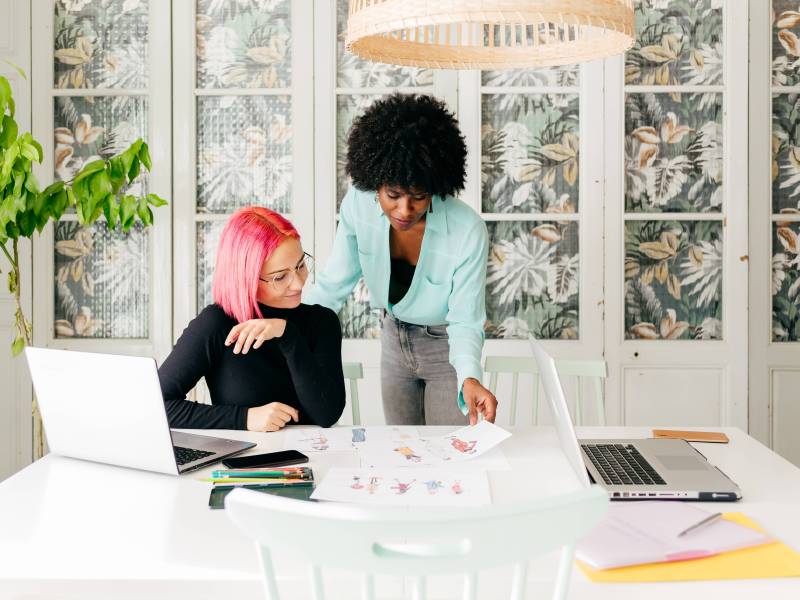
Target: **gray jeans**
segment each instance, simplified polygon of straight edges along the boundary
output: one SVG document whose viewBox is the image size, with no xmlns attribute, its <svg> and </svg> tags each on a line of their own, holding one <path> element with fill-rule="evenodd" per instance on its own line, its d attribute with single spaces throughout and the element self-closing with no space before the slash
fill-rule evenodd
<svg viewBox="0 0 800 600">
<path fill-rule="evenodd" d="M 381 389 L 386 423 L 390 425 L 468 425 L 468 418 L 463 415 L 458 406 L 457 376 L 455 370 L 449 362 L 449 341 L 445 325 L 421 326 L 398 321 L 386 312 L 382 324 Z"/>
</svg>

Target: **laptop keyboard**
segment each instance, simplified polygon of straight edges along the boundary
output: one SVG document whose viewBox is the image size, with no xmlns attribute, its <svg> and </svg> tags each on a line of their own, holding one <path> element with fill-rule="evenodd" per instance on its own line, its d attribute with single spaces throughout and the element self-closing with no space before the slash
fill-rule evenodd
<svg viewBox="0 0 800 600">
<path fill-rule="evenodd" d="M 611 485 L 667 485 L 664 481 L 633 445 L 613 444 L 581 444 L 582 448 L 602 477 L 605 483 Z"/>
<path fill-rule="evenodd" d="M 214 454 L 214 452 L 199 450 L 177 446 L 173 446 L 174 451 L 177 464 L 180 466 L 203 458 Z"/>
</svg>

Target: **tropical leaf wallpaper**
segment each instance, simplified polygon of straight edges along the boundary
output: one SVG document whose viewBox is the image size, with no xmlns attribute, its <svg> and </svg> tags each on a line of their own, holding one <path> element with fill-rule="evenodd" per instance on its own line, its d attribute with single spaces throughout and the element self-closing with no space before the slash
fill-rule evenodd
<svg viewBox="0 0 800 600">
<path fill-rule="evenodd" d="M 481 158 L 482 210 L 486 213 L 573 213 L 578 210 L 579 188 L 579 96 L 575 94 L 486 94 L 482 96 Z"/>
<path fill-rule="evenodd" d="M 134 96 L 62 96 L 54 98 L 54 161 L 55 175 L 58 179 L 69 181 L 86 163 L 102 158 L 106 158 L 124 151 L 138 138 L 147 138 L 148 126 L 148 105 L 146 97 Z M 137 182 L 134 187 L 139 188 L 141 184 Z"/>
<path fill-rule="evenodd" d="M 429 69 L 403 67 L 382 63 L 363 60 L 345 51 L 345 38 L 346 32 L 349 0 L 336 0 L 337 6 L 337 23 L 336 27 L 337 37 L 337 87 L 342 88 L 410 87 L 429 86 L 433 84 L 433 71 Z"/>
<path fill-rule="evenodd" d="M 772 98 L 772 209 L 773 213 L 800 213 L 800 94 L 774 94 Z"/>
<path fill-rule="evenodd" d="M 800 84 L 800 42 L 798 38 L 800 34 L 800 3 L 796 0 L 772 0 L 773 27 L 772 50 L 772 85 L 777 86 L 792 86 Z"/>
<path fill-rule="evenodd" d="M 795 90 L 787 89 L 785 93 L 772 93 L 772 212 L 774 216 L 800 214 L 800 97 Z M 772 342 L 800 342 L 800 329 L 798 322 L 800 279 L 800 243 L 798 237 L 800 222 L 778 220 L 774 218 L 772 252 Z M 772 46 L 772 85 L 778 88 L 800 85 L 800 2 L 785 0 L 772 0 L 773 31 Z"/>
<path fill-rule="evenodd" d="M 568 65 L 561 67 L 550 67 L 531 69 L 486 70 L 481 72 L 481 84 L 486 87 L 574 87 L 578 85 L 580 70 L 579 65 Z"/>
<path fill-rule="evenodd" d="M 336 199 L 337 212 L 350 185 L 350 179 L 345 172 L 347 148 L 347 141 L 350 128 L 354 120 L 364 112 L 370 105 L 383 96 L 376 94 L 349 94 L 345 95 L 337 95 L 336 152 L 337 161 L 336 166 L 336 178 L 337 182 Z"/>
<path fill-rule="evenodd" d="M 148 96 L 114 95 L 114 89 L 145 89 L 148 85 L 149 2 L 145 0 L 57 0 L 54 4 L 53 38 L 54 48 L 54 177 L 69 181 L 86 163 L 122 152 L 136 139 L 148 137 Z M 54 335 L 59 338 L 89 337 L 100 338 L 146 338 L 149 334 L 150 312 L 149 235 L 137 226 L 128 234 L 109 230 L 103 221 L 85 229 L 73 220 L 65 219 L 54 226 L 55 245 L 54 250 L 55 294 Z M 107 88 L 109 93 L 99 96 L 57 95 L 60 89 L 92 89 Z M 136 194 L 146 193 L 146 175 L 129 190 Z"/>
<path fill-rule="evenodd" d="M 54 87 L 75 89 L 86 88 L 116 88 L 139 89 L 148 86 L 148 0 L 56 0 L 54 7 Z"/>
<path fill-rule="evenodd" d="M 255 203 L 282 213 L 292 212 L 292 144 L 291 97 L 283 95 L 251 96 L 206 96 L 197 98 L 197 211 L 203 213 L 229 213 L 240 207 Z"/>
<path fill-rule="evenodd" d="M 110 231 L 103 221 L 85 229 L 74 221 L 61 221 L 55 227 L 55 334 L 57 338 L 91 337 L 106 338 L 146 338 L 149 334 L 149 321 L 150 279 L 148 270 L 149 242 L 148 233 L 137 224 L 127 235 L 118 230 Z"/>
<path fill-rule="evenodd" d="M 722 175 L 722 95 L 717 93 L 681 94 L 677 102 L 671 94 L 657 93 L 628 93 L 625 104 L 625 203 L 627 212 L 721 212 L 723 198 Z"/>
<path fill-rule="evenodd" d="M 680 339 L 698 339 L 707 340 L 722 339 L 722 300 L 723 260 L 722 223 L 718 221 L 627 221 L 625 235 L 625 339 L 671 340 Z"/>
<path fill-rule="evenodd" d="M 197 301 L 196 308 L 198 313 L 209 304 L 213 303 L 212 286 L 216 255 L 219 239 L 226 221 L 221 220 L 201 221 L 196 226 L 197 259 L 196 260 L 196 279 Z"/>
<path fill-rule="evenodd" d="M 625 68 L 625 82 L 629 85 L 663 86 L 670 85 L 718 85 L 723 83 L 723 59 L 722 36 L 724 28 L 722 9 L 725 0 L 638 0 L 635 5 L 636 40 L 632 49 L 626 53 Z"/>
<path fill-rule="evenodd" d="M 490 241 L 490 252 L 488 261 L 486 302 L 487 320 L 485 327 L 487 338 L 526 338 L 530 332 L 539 339 L 577 339 L 579 335 L 579 270 L 578 223 L 574 221 L 554 222 L 532 221 L 499 221 L 487 223 Z"/>
<path fill-rule="evenodd" d="M 775 222 L 773 231 L 772 272 L 772 340 L 776 342 L 793 342 L 800 341 L 800 297 L 800 240 L 798 236 L 800 232 L 800 223 L 794 222 Z"/>
<path fill-rule="evenodd" d="M 281 88 L 291 86 L 291 0 L 197 0 L 196 30 L 197 86 L 201 88 Z"/>
<path fill-rule="evenodd" d="M 378 309 L 371 309 L 369 301 L 369 292 L 363 279 L 360 279 L 351 295 L 342 307 L 339 313 L 343 338 L 379 339 L 381 331 L 381 319 L 382 311 Z"/>
</svg>

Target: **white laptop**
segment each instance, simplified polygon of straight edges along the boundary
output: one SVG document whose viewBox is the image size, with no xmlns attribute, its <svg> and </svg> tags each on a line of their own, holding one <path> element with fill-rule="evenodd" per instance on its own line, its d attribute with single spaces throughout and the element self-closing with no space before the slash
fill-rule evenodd
<svg viewBox="0 0 800 600">
<path fill-rule="evenodd" d="M 737 485 L 716 467 L 712 465 L 687 441 L 674 439 L 623 439 L 577 440 L 568 410 L 563 390 L 553 360 L 531 335 L 530 340 L 561 446 L 581 482 L 588 486 L 590 479 L 605 487 L 611 500 L 667 499 L 672 500 L 728 501 L 741 499 L 741 492 Z"/>
<path fill-rule="evenodd" d="M 25 351 L 50 451 L 55 454 L 109 464 L 175 475 L 197 469 L 253 447 L 254 443 L 184 433 L 170 430 L 168 423 L 155 360 L 151 358 L 103 354 L 28 347 Z"/>
</svg>

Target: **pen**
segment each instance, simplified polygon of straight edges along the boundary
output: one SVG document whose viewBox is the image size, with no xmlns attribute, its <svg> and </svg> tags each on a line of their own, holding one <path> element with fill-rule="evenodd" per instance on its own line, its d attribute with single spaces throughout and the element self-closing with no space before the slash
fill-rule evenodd
<svg viewBox="0 0 800 600">
<path fill-rule="evenodd" d="M 268 483 L 276 483 L 292 485 L 300 485 L 306 483 L 311 483 L 311 480 L 295 478 L 294 479 L 282 478 L 268 478 L 246 477 L 224 477 L 220 478 L 211 477 L 207 478 L 201 478 L 201 481 L 216 483 L 249 483 L 253 484 Z"/>
<path fill-rule="evenodd" d="M 710 515 L 680 532 L 676 537 L 681 537 L 690 532 L 694 531 L 715 521 L 722 516 L 722 512 L 718 512 Z"/>
<path fill-rule="evenodd" d="M 238 472 L 218 470 L 212 472 L 211 476 L 214 478 L 235 477 L 272 477 L 295 478 L 310 478 L 311 474 L 299 471 L 244 471 Z"/>
<path fill-rule="evenodd" d="M 276 483 L 272 482 L 268 483 L 256 483 L 246 482 L 218 484 L 214 486 L 214 490 L 220 490 L 237 488 L 239 487 L 257 489 L 261 488 L 296 487 L 312 487 L 313 482 L 307 481 L 308 482 L 294 483 Z"/>
</svg>

